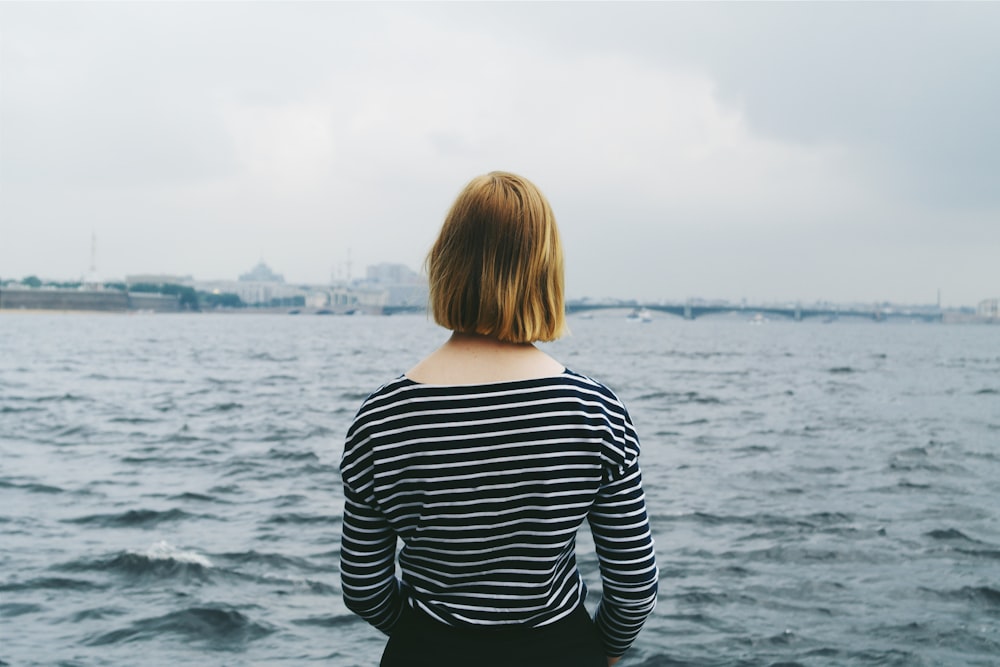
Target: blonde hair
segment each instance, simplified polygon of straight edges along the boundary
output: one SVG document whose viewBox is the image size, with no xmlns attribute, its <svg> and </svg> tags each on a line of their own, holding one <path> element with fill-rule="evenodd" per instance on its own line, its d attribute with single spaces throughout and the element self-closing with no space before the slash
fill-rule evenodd
<svg viewBox="0 0 1000 667">
<path fill-rule="evenodd" d="M 431 310 L 437 324 L 457 332 L 483 334 L 506 342 L 525 343 L 556 340 L 565 330 L 563 254 L 555 219 L 548 202 L 536 186 L 526 179 L 506 172 L 492 172 L 473 179 L 461 192 L 448 213 L 438 237 L 427 258 Z"/>
</svg>

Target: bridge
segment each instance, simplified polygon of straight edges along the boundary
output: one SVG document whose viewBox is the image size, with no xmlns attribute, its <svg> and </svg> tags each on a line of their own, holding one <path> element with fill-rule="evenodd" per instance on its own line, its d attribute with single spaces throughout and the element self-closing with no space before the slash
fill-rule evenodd
<svg viewBox="0 0 1000 667">
<path fill-rule="evenodd" d="M 766 317 L 778 317 L 799 321 L 809 318 L 821 318 L 828 321 L 851 317 L 880 321 L 895 319 L 912 321 L 943 322 L 943 313 L 939 310 L 889 308 L 877 305 L 870 308 L 812 307 L 798 305 L 790 306 L 727 304 L 704 304 L 691 301 L 682 304 L 640 303 L 632 301 L 614 302 L 602 302 L 572 301 L 565 305 L 567 315 L 600 310 L 656 311 L 692 320 L 702 316 L 735 313 L 743 313 L 749 318 L 757 316 Z M 380 312 L 385 315 L 427 312 L 424 306 L 406 305 L 402 306 L 383 306 Z"/>
<path fill-rule="evenodd" d="M 895 319 L 918 320 L 928 322 L 940 322 L 944 319 L 941 311 L 900 309 L 875 306 L 869 309 L 830 307 L 776 306 L 766 306 L 717 304 L 713 305 L 696 303 L 689 301 L 682 304 L 674 304 L 625 302 L 595 303 L 577 301 L 566 303 L 566 313 L 571 314 L 597 310 L 626 309 L 633 311 L 651 311 L 667 313 L 691 320 L 708 315 L 735 313 L 742 313 L 748 316 L 779 317 L 800 321 L 807 318 L 822 318 L 829 321 L 845 317 L 855 317 L 880 321 Z"/>
</svg>

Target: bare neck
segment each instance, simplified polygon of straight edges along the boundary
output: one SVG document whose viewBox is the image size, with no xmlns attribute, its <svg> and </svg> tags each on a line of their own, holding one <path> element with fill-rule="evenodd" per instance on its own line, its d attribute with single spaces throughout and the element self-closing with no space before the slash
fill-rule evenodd
<svg viewBox="0 0 1000 667">
<path fill-rule="evenodd" d="M 480 384 L 531 379 L 554 376 L 564 372 L 563 365 L 531 344 L 521 344 L 505 342 L 487 336 L 454 332 L 446 343 L 405 374 L 417 383 L 447 385 Z"/>
</svg>

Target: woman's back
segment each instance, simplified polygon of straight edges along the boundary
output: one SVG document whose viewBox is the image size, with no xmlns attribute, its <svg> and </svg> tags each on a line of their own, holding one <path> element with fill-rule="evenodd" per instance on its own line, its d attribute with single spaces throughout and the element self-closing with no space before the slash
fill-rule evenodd
<svg viewBox="0 0 1000 667">
<path fill-rule="evenodd" d="M 564 331 L 562 251 L 551 208 L 532 183 L 511 174 L 496 172 L 473 180 L 457 198 L 428 257 L 431 306 L 436 322 L 453 331 L 451 339 L 410 371 L 376 390 L 362 405 L 349 431 L 341 464 L 345 501 L 340 568 L 346 605 L 389 636 L 382 667 L 433 665 L 584 667 L 613 664 L 631 644 L 656 601 L 657 574 L 638 466 L 639 444 L 626 409 L 608 387 L 569 370 L 534 347 L 532 342 L 556 340 Z M 586 519 L 591 525 L 604 591 L 592 621 L 583 605 L 586 590 L 575 560 L 575 535 Z M 397 539 L 401 541 L 399 580 L 395 575 Z M 452 648 L 460 644 L 467 653 L 456 656 Z"/>
</svg>

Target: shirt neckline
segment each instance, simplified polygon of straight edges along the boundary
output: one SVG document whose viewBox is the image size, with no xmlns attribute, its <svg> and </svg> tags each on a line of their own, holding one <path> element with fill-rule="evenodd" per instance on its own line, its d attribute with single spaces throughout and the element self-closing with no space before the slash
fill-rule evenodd
<svg viewBox="0 0 1000 667">
<path fill-rule="evenodd" d="M 511 380 L 505 380 L 489 382 L 469 383 L 430 383 L 417 381 L 409 377 L 405 373 L 399 376 L 399 380 L 403 381 L 412 386 L 447 389 L 450 388 L 462 389 L 467 388 L 496 387 L 504 385 L 519 385 L 556 380 L 571 376 L 575 376 L 577 374 L 564 365 L 562 370 L 557 374 L 536 377 Z"/>
</svg>

